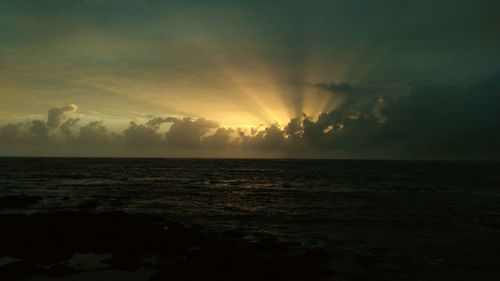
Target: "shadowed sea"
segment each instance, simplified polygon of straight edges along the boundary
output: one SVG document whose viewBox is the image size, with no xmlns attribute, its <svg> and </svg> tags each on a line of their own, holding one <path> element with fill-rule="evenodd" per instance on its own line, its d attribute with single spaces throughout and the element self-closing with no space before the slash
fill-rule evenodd
<svg viewBox="0 0 500 281">
<path fill-rule="evenodd" d="M 306 248 L 323 246 L 331 255 L 330 267 L 334 273 L 332 280 L 361 280 L 373 278 L 383 280 L 496 280 L 500 273 L 500 163 L 473 161 L 373 161 L 351 160 L 291 160 L 197 159 L 110 159 L 88 158 L 0 158 L 0 197 L 32 196 L 40 199 L 32 204 L 14 204 L 1 206 L 1 213 L 22 213 L 27 214 L 73 210 L 91 212 L 121 211 L 132 214 L 143 214 L 159 216 L 184 224 L 198 227 L 205 232 L 220 234 L 238 232 L 247 240 L 258 240 L 268 237 L 282 241 L 294 241 Z"/>
</svg>

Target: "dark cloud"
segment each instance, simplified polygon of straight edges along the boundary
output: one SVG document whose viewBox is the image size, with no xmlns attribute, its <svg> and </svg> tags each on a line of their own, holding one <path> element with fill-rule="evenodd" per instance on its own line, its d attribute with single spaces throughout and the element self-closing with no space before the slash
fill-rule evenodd
<svg viewBox="0 0 500 281">
<path fill-rule="evenodd" d="M 247 136 L 243 134 L 241 137 L 241 145 L 244 149 L 248 149 L 267 150 L 285 150 L 285 142 L 286 144 L 285 135 L 285 131 L 276 124 L 272 124 L 271 126 L 267 127 L 263 130 L 258 132 L 254 135 Z"/>
<path fill-rule="evenodd" d="M 34 137 L 40 140 L 49 138 L 48 137 L 48 135 L 50 128 L 45 124 L 47 123 L 43 120 L 33 120 L 32 123 L 30 130 Z"/>
<path fill-rule="evenodd" d="M 33 120 L 26 122 L 11 123 L 0 127 L 0 142 L 30 142 L 34 143 L 48 140 L 53 137 L 51 131 L 59 126 L 69 113 L 77 111 L 77 105 L 72 104 L 58 108 L 53 108 L 48 111 L 47 121 L 41 119 Z M 60 127 L 61 133 L 67 136 L 71 136 L 71 127 L 75 126 L 79 119 L 74 119 L 70 118 L 63 123 Z"/>
<path fill-rule="evenodd" d="M 355 86 L 341 86 L 352 90 L 344 91 L 347 101 L 332 111 L 322 113 L 316 117 L 304 115 L 291 119 L 285 127 L 275 124 L 246 129 L 221 128 L 217 122 L 201 118 L 155 117 L 143 123 L 131 122 L 125 130 L 115 133 L 108 129 L 102 121 L 93 121 L 79 127 L 79 119 L 69 118 L 60 125 L 61 135 L 57 136 L 44 120 L 36 120 L 7 124 L 0 128 L 0 143 L 20 143 L 45 144 L 50 151 L 51 145 L 96 148 L 109 145 L 125 155 L 129 149 L 157 156 L 182 156 L 184 152 L 207 153 L 212 156 L 232 156 L 224 153 L 231 151 L 242 152 L 237 156 L 267 155 L 311 157 L 335 157 L 339 155 L 360 158 L 384 158 L 477 159 L 500 159 L 500 73 L 467 87 L 450 86 L 430 81 L 414 81 L 408 84 L 409 91 L 403 94 L 387 93 L 383 95 L 378 93 L 360 102 L 348 95 L 358 96 Z M 169 128 L 160 129 L 162 123 L 171 123 Z"/>
<path fill-rule="evenodd" d="M 388 117 L 378 137 L 390 141 L 392 147 L 397 147 L 401 150 L 412 151 L 416 153 L 457 155 L 466 154 L 473 156 L 487 155 L 497 157 L 500 153 L 500 101 L 500 72 L 490 78 L 466 88 L 454 86 L 444 86 L 431 82 L 418 81 L 413 83 L 410 94 L 404 97 L 388 101 L 382 112 Z"/>
<path fill-rule="evenodd" d="M 293 138 L 301 138 L 303 135 L 303 118 L 299 117 L 295 117 L 290 120 L 290 121 L 284 129 L 285 134 Z M 305 117 L 307 116 L 302 116 Z"/>
<path fill-rule="evenodd" d="M 387 92 L 387 88 L 381 88 L 377 85 L 367 86 L 356 86 L 345 82 L 343 83 L 323 83 L 315 84 L 316 88 L 335 94 L 339 95 L 343 98 L 343 102 L 341 103 L 340 107 L 336 108 L 334 112 L 330 112 L 328 118 L 334 119 L 335 122 L 343 122 L 346 118 L 357 119 L 364 115 L 373 115 L 381 122 L 385 122 L 385 118 L 380 111 L 383 107 L 384 95 L 394 94 L 394 90 Z"/>
<path fill-rule="evenodd" d="M 174 117 L 158 117 L 151 119 L 148 121 L 147 121 L 146 125 L 155 129 L 157 129 L 164 123 L 172 123 L 178 121 L 178 118 Z"/>
<path fill-rule="evenodd" d="M 78 108 L 75 104 L 70 104 L 63 107 L 50 109 L 48 112 L 48 116 L 46 124 L 50 129 L 54 129 L 58 127 L 60 125 L 61 121 L 65 119 L 66 115 L 69 113 L 76 112 Z"/>
<path fill-rule="evenodd" d="M 163 136 L 156 131 L 160 125 L 156 126 L 156 122 L 154 126 L 150 126 L 151 119 L 146 125 L 140 124 L 135 123 L 137 122 L 130 122 L 129 127 L 123 131 L 123 138 L 127 144 L 136 145 L 152 145 L 159 144 Z M 156 118 L 151 120 L 157 120 Z"/>
<path fill-rule="evenodd" d="M 352 85 L 348 83 L 343 82 L 341 83 L 319 83 L 315 84 L 315 87 L 335 93 L 339 93 L 343 94 L 352 95 L 357 93 L 357 89 Z"/>
<path fill-rule="evenodd" d="M 320 150 L 337 150 L 348 151 L 357 155 L 384 155 L 388 158 L 487 158 L 498 159 L 500 155 L 500 117 L 500 74 L 495 74 L 490 78 L 468 87 L 449 86 L 431 81 L 415 81 L 409 84 L 410 93 L 401 95 L 393 95 L 388 92 L 386 97 L 378 96 L 361 106 L 353 102 L 344 103 L 338 110 L 321 114 L 316 122 L 306 119 L 303 123 L 303 140 Z M 357 109 L 358 114 L 348 113 L 346 118 L 338 118 L 338 113 L 345 113 Z"/>
<path fill-rule="evenodd" d="M 201 143 L 201 138 L 209 132 L 210 130 L 218 128 L 219 126 L 216 122 L 208 120 L 204 118 L 199 118 L 195 120 L 188 118 L 179 119 L 174 122 L 166 134 L 166 142 L 170 145 L 181 147 L 199 147 Z"/>
<path fill-rule="evenodd" d="M 218 128 L 215 132 L 214 134 L 203 137 L 202 144 L 205 147 L 219 149 L 223 149 L 228 147 L 234 145 L 231 141 L 231 139 L 235 132 L 233 129 L 229 128 Z"/>
<path fill-rule="evenodd" d="M 72 136 L 72 132 L 71 128 L 76 126 L 77 124 L 80 120 L 79 118 L 68 118 L 64 123 L 60 125 L 60 132 L 67 136 Z"/>
<path fill-rule="evenodd" d="M 18 141 L 20 138 L 23 132 L 23 128 L 27 126 L 26 125 L 25 123 L 19 122 L 20 123 L 15 123 L 7 124 L 1 127 L 0 128 L 0 142 L 5 142 L 9 143 L 11 142 Z"/>
<path fill-rule="evenodd" d="M 110 143 L 112 140 L 112 135 L 104 125 L 102 121 L 93 121 L 80 128 L 79 136 L 76 141 L 85 145 L 106 144 Z"/>
</svg>

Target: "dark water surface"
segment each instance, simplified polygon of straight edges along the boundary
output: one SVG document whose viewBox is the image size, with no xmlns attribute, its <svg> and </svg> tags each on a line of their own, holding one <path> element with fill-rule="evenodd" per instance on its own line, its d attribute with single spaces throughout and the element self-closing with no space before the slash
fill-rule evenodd
<svg viewBox="0 0 500 281">
<path fill-rule="evenodd" d="M 271 236 L 279 239 L 297 241 L 308 247 L 319 245 L 328 249 L 332 254 L 331 266 L 337 274 L 334 280 L 352 280 L 370 277 L 381 280 L 500 280 L 500 245 L 500 162 L 312 160 L 152 159 L 33 158 L 0 158 L 0 196 L 23 195 L 42 196 L 42 201 L 28 207 L 11 206 L 0 209 L 4 213 L 33 213 L 59 210 L 112 211 L 159 215 L 182 223 L 198 225 L 208 232 L 238 231 L 245 234 L 248 240 Z"/>
</svg>

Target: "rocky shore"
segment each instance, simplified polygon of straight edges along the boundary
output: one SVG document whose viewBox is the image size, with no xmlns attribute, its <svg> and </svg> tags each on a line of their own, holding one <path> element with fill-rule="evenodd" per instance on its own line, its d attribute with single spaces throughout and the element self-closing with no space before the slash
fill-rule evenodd
<svg viewBox="0 0 500 281">
<path fill-rule="evenodd" d="M 291 242 L 281 242 L 271 238 L 251 240 L 236 232 L 216 235 L 206 234 L 195 228 L 153 216 L 127 214 L 122 212 L 93 213 L 73 211 L 51 213 L 23 214 L 0 214 L 0 221 L 2 225 L 2 238 L 0 242 L 0 280 L 51 280 L 55 278 L 59 280 L 87 280 L 103 278 L 107 280 L 301 280 L 327 280 L 331 274 L 326 268 L 329 258 L 328 254 L 323 248 L 304 249 Z"/>
</svg>

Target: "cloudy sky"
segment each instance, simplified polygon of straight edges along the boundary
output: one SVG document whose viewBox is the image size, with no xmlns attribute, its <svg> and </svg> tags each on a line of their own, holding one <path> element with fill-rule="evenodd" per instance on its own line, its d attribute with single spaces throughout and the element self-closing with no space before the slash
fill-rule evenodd
<svg viewBox="0 0 500 281">
<path fill-rule="evenodd" d="M 496 0 L 412 1 L 396 1 L 388 0 L 270 1 L 48 0 L 1 0 L 0 5 L 0 155 L 67 156 L 226 157 L 278 157 L 424 159 L 500 159 L 500 2 Z"/>
</svg>

